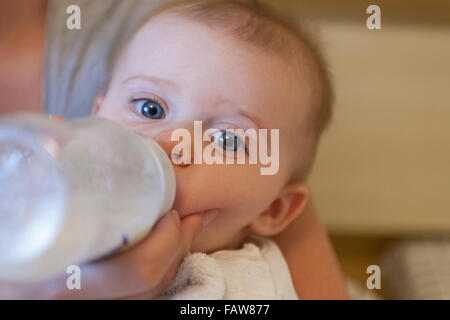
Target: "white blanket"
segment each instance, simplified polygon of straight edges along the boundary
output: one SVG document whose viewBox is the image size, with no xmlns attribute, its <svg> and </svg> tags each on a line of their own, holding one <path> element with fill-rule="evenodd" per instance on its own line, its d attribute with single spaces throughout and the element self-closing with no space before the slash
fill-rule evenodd
<svg viewBox="0 0 450 320">
<path fill-rule="evenodd" d="M 289 299 L 298 300 L 287 265 L 279 248 L 272 240 L 251 235 L 240 250 L 222 250 L 209 254 L 199 253 L 189 254 L 180 266 L 173 282 L 157 299 L 184 300 L 190 299 L 197 300 L 225 300 L 248 299 L 262 300 L 267 299 Z"/>
</svg>

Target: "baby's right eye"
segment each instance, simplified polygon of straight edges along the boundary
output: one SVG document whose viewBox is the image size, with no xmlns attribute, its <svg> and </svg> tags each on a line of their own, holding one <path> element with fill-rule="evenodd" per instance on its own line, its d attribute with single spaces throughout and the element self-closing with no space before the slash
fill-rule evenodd
<svg viewBox="0 0 450 320">
<path fill-rule="evenodd" d="M 166 113 L 164 109 L 160 104 L 159 102 L 149 99 L 141 99 L 133 101 L 135 110 L 141 115 L 147 118 L 154 119 L 164 119 L 166 115 Z"/>
</svg>

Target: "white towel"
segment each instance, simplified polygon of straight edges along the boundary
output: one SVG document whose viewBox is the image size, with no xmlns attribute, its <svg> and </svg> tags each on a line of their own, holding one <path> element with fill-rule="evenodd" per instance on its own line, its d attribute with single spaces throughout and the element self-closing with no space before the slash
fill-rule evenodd
<svg viewBox="0 0 450 320">
<path fill-rule="evenodd" d="M 221 250 L 208 255 L 204 253 L 189 254 L 180 266 L 173 282 L 157 299 L 182 300 L 192 299 L 197 300 L 234 300 L 241 299 L 245 300 L 252 299 L 258 300 L 273 299 L 280 299 L 297 300 L 298 298 L 292 282 L 288 267 L 280 250 L 273 240 L 256 236 L 250 236 L 240 250 Z"/>
</svg>

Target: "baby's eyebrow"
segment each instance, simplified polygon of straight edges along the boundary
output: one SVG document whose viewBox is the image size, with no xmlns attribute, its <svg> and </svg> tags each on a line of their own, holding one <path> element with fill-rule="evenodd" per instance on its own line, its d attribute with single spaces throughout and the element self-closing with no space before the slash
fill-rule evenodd
<svg viewBox="0 0 450 320">
<path fill-rule="evenodd" d="M 153 83 L 154 84 L 160 86 L 170 87 L 175 90 L 178 90 L 178 87 L 175 82 L 174 82 L 170 80 L 156 77 L 149 75 L 138 74 L 127 78 L 121 83 L 125 84 L 135 80 L 139 80 Z"/>
<path fill-rule="evenodd" d="M 257 127 L 256 129 L 259 129 L 266 128 L 261 120 L 261 118 L 255 114 L 254 114 L 242 109 L 240 109 L 236 111 L 238 112 L 237 113 L 249 119 L 253 122 L 254 122 Z"/>
</svg>

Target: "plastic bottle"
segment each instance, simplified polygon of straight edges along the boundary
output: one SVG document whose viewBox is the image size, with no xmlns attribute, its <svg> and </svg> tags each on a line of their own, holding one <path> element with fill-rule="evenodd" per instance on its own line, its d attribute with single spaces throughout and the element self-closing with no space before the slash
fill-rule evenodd
<svg viewBox="0 0 450 320">
<path fill-rule="evenodd" d="M 148 234 L 159 217 L 171 209 L 175 195 L 175 177 L 171 163 L 164 151 L 154 140 L 111 121 L 99 118 L 84 118 L 70 123 L 51 120 L 44 116 L 21 114 L 0 119 L 0 280 L 24 282 L 43 280 L 64 272 L 69 265 L 79 264 L 99 258 L 136 243 Z"/>
</svg>

